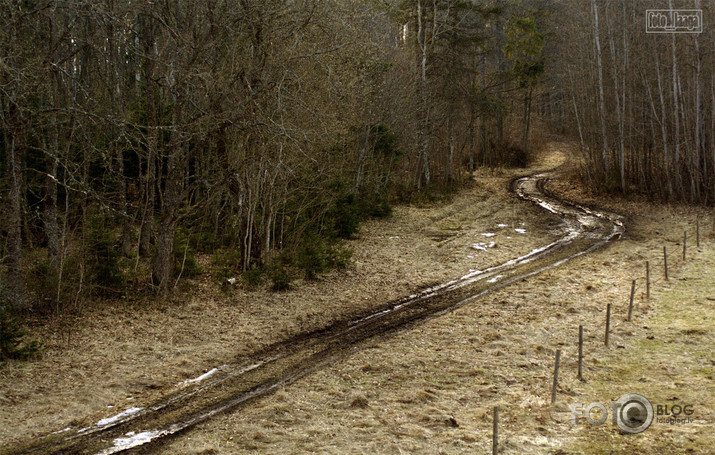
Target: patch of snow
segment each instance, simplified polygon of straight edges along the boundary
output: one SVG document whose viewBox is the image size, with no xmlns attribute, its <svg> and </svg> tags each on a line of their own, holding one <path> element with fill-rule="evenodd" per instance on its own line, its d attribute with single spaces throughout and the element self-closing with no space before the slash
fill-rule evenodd
<svg viewBox="0 0 715 455">
<path fill-rule="evenodd" d="M 497 234 L 489 232 L 487 233 L 483 233 L 480 235 L 487 237 L 492 237 L 496 235 Z"/>
<path fill-rule="evenodd" d="M 213 368 L 207 372 L 197 377 L 192 379 L 188 379 L 178 384 L 179 385 L 183 385 L 193 383 L 200 382 L 218 372 L 218 368 Z"/>
<path fill-rule="evenodd" d="M 58 434 L 66 432 L 71 430 L 71 427 L 66 427 L 64 429 L 52 432 L 51 434 Z"/>
<path fill-rule="evenodd" d="M 516 228 L 513 230 L 520 234 L 526 234 L 526 229 L 520 228 Z"/>
<path fill-rule="evenodd" d="M 400 236 L 391 236 L 389 237 L 387 238 L 389 239 L 400 239 Z"/>
<path fill-rule="evenodd" d="M 497 244 L 493 241 L 489 243 L 488 244 L 483 242 L 473 244 L 472 247 L 474 250 L 488 251 L 488 248 L 492 248 Z"/>
<path fill-rule="evenodd" d="M 144 409 L 140 407 L 132 407 L 114 416 L 99 420 L 95 425 L 99 427 L 103 427 L 114 423 L 125 417 L 135 414 Z"/>
<path fill-rule="evenodd" d="M 498 275 L 494 277 L 486 281 L 490 283 L 495 283 L 497 281 L 504 276 L 502 275 Z"/>
<path fill-rule="evenodd" d="M 501 228 L 505 228 L 509 226 L 507 224 L 499 223 L 498 225 L 497 223 L 497 227 Z"/>
<path fill-rule="evenodd" d="M 147 431 L 136 434 L 126 438 L 115 438 L 113 447 L 100 453 L 102 454 L 107 453 L 114 453 L 142 445 L 149 442 L 159 434 L 159 431 L 153 430 L 155 431 Z"/>
</svg>

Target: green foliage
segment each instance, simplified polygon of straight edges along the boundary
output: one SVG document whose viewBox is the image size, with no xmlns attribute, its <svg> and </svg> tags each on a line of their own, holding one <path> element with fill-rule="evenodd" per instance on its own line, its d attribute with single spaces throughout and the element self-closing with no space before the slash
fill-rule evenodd
<svg viewBox="0 0 715 455">
<path fill-rule="evenodd" d="M 536 84 L 539 77 L 543 74 L 545 65 L 543 54 L 545 43 L 545 35 L 538 30 L 535 21 L 529 17 L 516 17 L 509 22 L 508 29 L 507 42 L 503 49 L 506 56 L 513 61 L 513 72 L 521 88 L 532 87 Z"/>
<path fill-rule="evenodd" d="M 244 285 L 249 288 L 255 288 L 259 286 L 263 283 L 264 279 L 264 271 L 257 267 L 253 267 L 248 270 L 244 271 L 241 276 L 241 280 Z"/>
<path fill-rule="evenodd" d="M 218 248 L 211 256 L 211 264 L 217 268 L 215 273 L 220 281 L 222 281 L 235 275 L 241 268 L 242 261 L 241 258 L 241 251 L 235 248 Z"/>
<path fill-rule="evenodd" d="M 392 207 L 385 197 L 377 196 L 373 198 L 362 198 L 360 210 L 363 215 L 369 216 L 375 218 L 389 218 L 392 214 Z"/>
<path fill-rule="evenodd" d="M 316 280 L 318 275 L 324 272 L 328 269 L 326 248 L 323 239 L 316 235 L 311 235 L 303 239 L 296 252 L 295 262 L 297 267 L 304 271 L 306 278 L 310 280 Z"/>
<path fill-rule="evenodd" d="M 295 256 L 295 265 L 303 271 L 307 279 L 312 280 L 318 279 L 319 275 L 333 268 L 344 268 L 347 266 L 352 254 L 350 250 L 338 246 L 332 242 L 314 234 L 306 236 L 298 247 Z"/>
<path fill-rule="evenodd" d="M 25 341 L 27 335 L 15 318 L 5 306 L 0 306 L 0 361 L 4 361 L 10 359 L 26 360 L 39 355 L 41 344 L 35 340 Z"/>
<path fill-rule="evenodd" d="M 126 277 L 121 264 L 121 252 L 117 245 L 117 240 L 112 232 L 112 221 L 103 215 L 96 215 L 88 219 L 87 230 L 87 271 L 89 280 L 100 294 L 105 295 L 120 292 L 126 287 Z"/>
<path fill-rule="evenodd" d="M 338 237 L 347 239 L 352 237 L 353 234 L 357 232 L 360 221 L 360 214 L 356 199 L 354 194 L 350 193 L 342 195 L 338 198 L 332 210 L 330 210 L 326 216 L 329 224 L 332 224 L 331 229 Z"/>
<path fill-rule="evenodd" d="M 191 234 L 186 232 L 183 228 L 178 228 L 175 235 L 173 254 L 176 265 L 175 269 L 178 273 L 180 272 L 182 277 L 189 277 L 201 275 L 202 270 L 195 257 L 195 253 L 191 245 Z"/>
<path fill-rule="evenodd" d="M 284 252 L 274 258 L 268 266 L 267 270 L 271 281 L 271 289 L 274 291 L 285 291 L 290 289 L 291 287 L 292 278 L 289 272 L 289 265 L 291 258 Z"/>
<path fill-rule="evenodd" d="M 377 153 L 384 156 L 398 156 L 401 154 L 400 150 L 396 148 L 397 140 L 397 135 L 391 130 L 389 126 L 383 123 L 379 123 L 371 126 L 370 131 L 371 136 L 374 138 L 374 143 L 373 150 Z"/>
</svg>

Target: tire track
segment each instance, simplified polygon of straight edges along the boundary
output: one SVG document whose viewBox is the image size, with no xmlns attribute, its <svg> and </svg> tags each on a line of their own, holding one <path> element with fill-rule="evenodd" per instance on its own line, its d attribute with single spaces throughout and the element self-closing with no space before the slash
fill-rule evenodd
<svg viewBox="0 0 715 455">
<path fill-rule="evenodd" d="M 324 329 L 304 334 L 274 345 L 255 354 L 251 362 L 225 365 L 193 383 L 144 408 L 135 408 L 132 413 L 103 421 L 89 428 L 54 433 L 28 445 L 5 453 L 12 454 L 97 454 L 106 455 L 136 450 L 151 451 L 167 439 L 220 413 L 235 409 L 257 398 L 340 359 L 359 349 L 409 329 L 420 322 L 442 315 L 503 287 L 558 266 L 569 260 L 601 247 L 624 232 L 623 222 L 618 215 L 562 200 L 547 190 L 548 172 L 511 180 L 511 189 L 520 198 L 530 201 L 559 216 L 562 221 L 563 237 L 528 254 L 481 271 L 475 271 L 461 277 L 387 304 L 378 310 L 354 319 L 340 321 Z"/>
</svg>

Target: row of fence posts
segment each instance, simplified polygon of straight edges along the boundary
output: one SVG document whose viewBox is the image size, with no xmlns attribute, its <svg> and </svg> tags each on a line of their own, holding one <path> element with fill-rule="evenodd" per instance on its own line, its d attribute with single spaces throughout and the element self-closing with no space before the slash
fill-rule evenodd
<svg viewBox="0 0 715 455">
<path fill-rule="evenodd" d="M 558 383 L 559 371 L 561 360 L 561 350 L 557 348 L 555 359 L 551 392 L 551 405 L 556 402 Z M 580 381 L 584 381 L 583 374 L 583 325 L 579 325 L 578 332 L 578 373 L 577 377 Z M 499 408 L 496 405 L 493 409 L 493 425 L 492 454 L 497 455 L 498 449 Z M 636 287 L 636 280 L 634 279 L 631 284 L 627 321 L 631 323 Z M 608 303 L 606 311 L 605 332 L 604 340 L 605 346 L 609 346 L 609 341 L 611 310 L 611 303 Z M 650 262 L 646 260 L 646 301 L 650 300 L 651 277 L 650 274 Z M 664 279 L 669 281 L 668 264 L 667 247 L 663 246 Z M 682 255 L 683 261 L 686 261 L 687 253 L 687 231 L 684 230 Z M 696 246 L 700 249 L 700 235 L 699 216 L 696 220 Z M 715 236 L 715 208 L 713 211 L 713 236 Z"/>
</svg>

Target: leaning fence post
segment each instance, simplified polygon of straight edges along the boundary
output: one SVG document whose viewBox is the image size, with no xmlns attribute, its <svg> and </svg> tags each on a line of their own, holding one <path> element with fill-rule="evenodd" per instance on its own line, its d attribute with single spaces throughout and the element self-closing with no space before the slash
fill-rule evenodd
<svg viewBox="0 0 715 455">
<path fill-rule="evenodd" d="M 646 299 L 649 300 L 650 298 L 650 272 L 649 261 L 646 261 Z"/>
<path fill-rule="evenodd" d="M 684 231 L 683 242 L 683 261 L 687 260 L 686 259 L 686 255 L 687 239 L 687 231 Z"/>
<path fill-rule="evenodd" d="M 636 283 L 636 280 L 632 280 L 632 284 L 631 288 L 629 305 L 628 314 L 628 319 L 627 319 L 630 323 L 631 319 L 633 306 Z"/>
<path fill-rule="evenodd" d="M 668 271 L 667 252 L 667 247 L 664 246 L 663 248 L 664 264 L 664 268 L 665 280 L 668 280 Z"/>
</svg>

